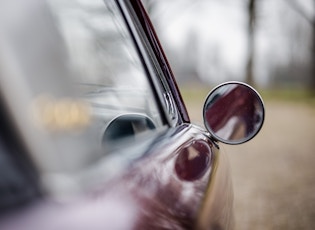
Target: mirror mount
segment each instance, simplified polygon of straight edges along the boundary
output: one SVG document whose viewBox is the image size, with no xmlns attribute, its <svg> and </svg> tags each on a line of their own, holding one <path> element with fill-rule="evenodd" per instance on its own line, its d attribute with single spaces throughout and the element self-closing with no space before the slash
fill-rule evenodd
<svg viewBox="0 0 315 230">
<path fill-rule="evenodd" d="M 263 100 L 257 91 L 247 84 L 235 81 L 231 81 L 222 84 L 214 88 L 208 95 L 205 102 L 203 110 L 203 117 L 205 126 L 211 135 L 212 139 L 223 143 L 235 145 L 237 144 L 241 144 L 250 140 L 260 131 L 264 121 L 265 112 Z"/>
</svg>

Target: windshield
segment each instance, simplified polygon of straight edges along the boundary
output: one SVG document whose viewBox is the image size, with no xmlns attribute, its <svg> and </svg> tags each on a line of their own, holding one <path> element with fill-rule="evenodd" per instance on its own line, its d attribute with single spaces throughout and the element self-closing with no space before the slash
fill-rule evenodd
<svg viewBox="0 0 315 230">
<path fill-rule="evenodd" d="M 8 3 L 1 11 L 3 22 L 0 28 L 3 32 L 0 41 L 0 51 L 8 64 L 1 72 L 2 89 L 16 120 L 36 162 L 44 173 L 44 181 L 51 190 L 68 190 L 62 185 L 66 184 L 71 189 L 85 186 L 107 176 L 109 171 L 117 166 L 108 166 L 105 159 L 121 146 L 155 133 L 166 127 L 141 61 L 122 17 L 114 1 L 90 0 L 50 0 L 46 2 L 33 0 L 26 3 L 21 3 L 19 8 L 10 9 Z M 12 97 L 12 89 L 20 92 Z M 8 70 L 10 74 L 10 80 L 8 80 Z"/>
</svg>

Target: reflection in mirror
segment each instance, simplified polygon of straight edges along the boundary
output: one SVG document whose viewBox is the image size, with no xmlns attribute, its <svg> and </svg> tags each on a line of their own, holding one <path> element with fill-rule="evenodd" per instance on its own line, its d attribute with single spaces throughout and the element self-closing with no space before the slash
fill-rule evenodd
<svg viewBox="0 0 315 230">
<path fill-rule="evenodd" d="M 263 102 L 259 94 L 251 87 L 245 83 L 237 82 L 227 82 L 215 88 L 208 96 L 205 103 L 203 113 L 205 126 L 212 136 L 215 139 L 224 143 L 231 144 L 241 144 L 253 138 L 258 133 L 262 126 L 264 119 L 264 107 Z"/>
</svg>

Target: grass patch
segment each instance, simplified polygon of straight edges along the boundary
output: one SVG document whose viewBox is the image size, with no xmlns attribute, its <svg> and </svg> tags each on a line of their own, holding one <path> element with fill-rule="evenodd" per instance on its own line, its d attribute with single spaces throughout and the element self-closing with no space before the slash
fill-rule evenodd
<svg viewBox="0 0 315 230">
<path fill-rule="evenodd" d="M 306 103 L 310 104 L 315 105 L 315 97 L 314 92 L 310 91 L 311 90 L 295 89 L 275 89 L 271 90 L 267 89 L 269 90 L 259 90 L 259 93 L 261 93 L 262 97 L 265 101 L 277 101 L 296 102 Z"/>
<path fill-rule="evenodd" d="M 315 93 L 309 90 L 299 89 L 262 89 L 258 91 L 262 97 L 265 102 L 270 102 L 274 101 L 278 102 L 299 103 L 304 103 L 315 107 Z M 198 103 L 198 104 L 202 103 L 203 104 L 208 94 L 214 87 L 198 85 L 199 86 L 189 86 L 181 86 L 180 89 L 185 103 L 190 104 Z"/>
<path fill-rule="evenodd" d="M 192 102 L 196 102 L 203 103 L 205 100 L 207 96 L 211 89 L 212 88 L 207 89 L 209 88 L 198 86 L 200 87 L 190 87 L 186 86 L 180 88 L 184 101 L 189 103 Z"/>
</svg>

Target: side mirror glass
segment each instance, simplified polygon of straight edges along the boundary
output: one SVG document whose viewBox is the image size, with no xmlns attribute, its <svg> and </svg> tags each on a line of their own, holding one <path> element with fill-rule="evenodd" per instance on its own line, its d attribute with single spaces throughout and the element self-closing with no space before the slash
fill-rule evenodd
<svg viewBox="0 0 315 230">
<path fill-rule="evenodd" d="M 211 91 L 207 97 L 204 105 L 203 112 L 204 123 L 206 128 L 215 140 L 228 144 L 240 144 L 250 140 L 259 132 L 263 124 L 265 112 L 263 101 L 257 91 L 247 84 L 239 82 L 227 82 L 218 86 Z"/>
</svg>

